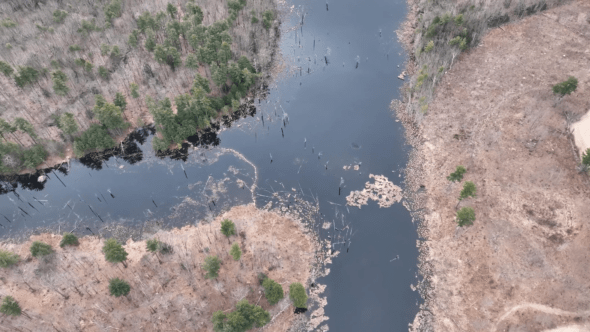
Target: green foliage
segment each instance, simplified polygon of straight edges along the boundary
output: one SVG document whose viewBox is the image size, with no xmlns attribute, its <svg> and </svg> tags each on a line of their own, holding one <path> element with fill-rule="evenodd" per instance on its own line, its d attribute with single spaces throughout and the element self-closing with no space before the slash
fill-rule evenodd
<svg viewBox="0 0 590 332">
<path fill-rule="evenodd" d="M 115 141 L 111 137 L 103 126 L 96 124 L 92 124 L 88 130 L 84 131 L 80 137 L 75 139 L 74 144 L 74 151 L 77 157 L 82 157 L 86 151 L 93 150 L 103 150 L 109 148 L 115 147 Z"/>
<path fill-rule="evenodd" d="M 259 328 L 267 324 L 270 320 L 270 314 L 259 306 L 249 304 L 247 300 L 243 299 L 236 304 L 236 310 L 226 315 L 226 314 L 221 311 L 214 312 L 212 319 L 214 330 L 216 332 L 244 332 L 255 327 Z"/>
<path fill-rule="evenodd" d="M 67 80 L 67 76 L 60 70 L 59 70 L 52 73 L 53 88 L 56 94 L 63 96 L 66 95 L 69 91 L 69 89 L 66 84 Z"/>
<path fill-rule="evenodd" d="M 106 240 L 103 246 L 102 251 L 104 253 L 106 261 L 113 263 L 117 263 L 122 262 L 125 266 L 125 262 L 127 258 L 128 254 L 122 246 L 122 245 L 118 243 L 116 239 L 113 238 Z"/>
<path fill-rule="evenodd" d="M 103 66 L 99 66 L 98 71 L 99 76 L 104 79 L 107 80 L 110 78 L 110 74 L 108 70 L 108 69 Z"/>
<path fill-rule="evenodd" d="M 118 92 L 117 92 L 114 99 L 114 105 L 115 105 L 121 108 L 121 110 L 125 110 L 127 103 L 125 97 L 122 93 Z"/>
<path fill-rule="evenodd" d="M 221 230 L 222 234 L 228 237 L 236 234 L 235 226 L 234 222 L 228 219 L 226 219 L 221 222 Z"/>
<path fill-rule="evenodd" d="M 17 85 L 18 86 L 22 88 L 28 84 L 31 84 L 37 81 L 39 76 L 39 72 L 35 69 L 29 66 L 21 67 L 19 65 L 17 73 L 14 77 L 15 81 Z"/>
<path fill-rule="evenodd" d="M 17 316 L 21 315 L 22 310 L 21 310 L 20 306 L 16 300 L 11 296 L 5 296 L 2 301 L 2 305 L 0 305 L 0 313 L 7 315 L 13 316 Z"/>
<path fill-rule="evenodd" d="M 37 137 L 36 133 L 35 133 L 33 125 L 23 118 L 19 117 L 18 117 L 14 119 L 13 125 L 16 129 L 28 134 L 29 136 L 33 138 L 33 139 Z"/>
<path fill-rule="evenodd" d="M 451 173 L 447 178 L 449 181 L 454 182 L 460 182 L 463 178 L 463 176 L 466 171 L 465 167 L 460 165 L 458 167 L 457 165 L 455 172 Z"/>
<path fill-rule="evenodd" d="M 434 41 L 430 40 L 424 48 L 424 52 L 427 53 L 433 50 L 434 48 Z"/>
<path fill-rule="evenodd" d="M 169 145 L 162 139 L 156 136 L 154 136 L 152 140 L 152 146 L 155 151 L 162 151 L 167 149 Z"/>
<path fill-rule="evenodd" d="M 160 242 L 159 240 L 154 238 L 155 239 L 150 239 L 146 241 L 146 249 L 151 252 L 154 253 L 158 251 L 159 251 L 160 246 Z"/>
<path fill-rule="evenodd" d="M 192 69 L 198 69 L 199 65 L 199 63 L 196 55 L 192 53 L 190 53 L 187 57 L 185 61 L 185 66 Z"/>
<path fill-rule="evenodd" d="M 170 3 L 168 3 L 166 9 L 169 15 L 173 18 L 176 16 L 177 12 L 177 7 Z"/>
<path fill-rule="evenodd" d="M 468 181 L 464 183 L 464 186 L 460 194 L 459 200 L 461 200 L 465 199 L 469 197 L 475 197 L 476 195 L 476 187 L 474 183 L 470 181 Z"/>
<path fill-rule="evenodd" d="M 590 166 L 590 148 L 583 153 L 582 158 L 582 163 L 583 165 Z"/>
<path fill-rule="evenodd" d="M 462 26 L 465 22 L 463 15 L 464 14 L 460 14 L 458 15 L 454 18 L 454 20 L 455 24 L 459 26 Z"/>
<path fill-rule="evenodd" d="M 39 241 L 34 241 L 30 247 L 30 251 L 32 256 L 35 257 L 42 257 L 51 254 L 53 251 L 50 245 Z"/>
<path fill-rule="evenodd" d="M 458 226 L 462 227 L 465 226 L 472 225 L 475 220 L 475 212 L 473 208 L 469 207 L 463 207 L 457 212 L 456 219 Z"/>
<path fill-rule="evenodd" d="M 267 278 L 263 283 L 262 285 L 265 291 L 265 296 L 269 303 L 272 305 L 276 304 L 279 301 L 284 297 L 284 293 L 281 285 L 269 278 Z"/>
<path fill-rule="evenodd" d="M 555 85 L 554 85 L 552 89 L 554 94 L 561 96 L 559 97 L 564 97 L 565 95 L 569 95 L 577 89 L 578 81 L 575 77 L 571 76 L 567 79 L 567 80 L 562 82 Z"/>
<path fill-rule="evenodd" d="M 58 9 L 53 12 L 53 21 L 58 24 L 59 24 L 63 23 L 68 14 L 68 12 L 64 11 Z"/>
<path fill-rule="evenodd" d="M 60 243 L 60 247 L 71 246 L 75 246 L 79 245 L 78 237 L 72 233 L 66 232 L 65 232 Z"/>
<path fill-rule="evenodd" d="M 120 50 L 118 46 L 116 45 L 112 47 L 111 55 L 109 56 L 113 57 L 117 57 L 120 56 Z"/>
<path fill-rule="evenodd" d="M 225 42 L 223 42 L 220 49 L 217 53 L 217 60 L 222 63 L 224 64 L 228 62 L 232 57 L 232 54 L 231 49 L 229 43 Z"/>
<path fill-rule="evenodd" d="M 457 36 L 455 37 L 449 41 L 449 45 L 454 46 L 454 45 L 458 45 L 461 50 L 463 50 L 467 49 L 467 42 L 465 37 L 459 36 Z"/>
<path fill-rule="evenodd" d="M 156 45 L 154 54 L 156 60 L 160 63 L 165 63 L 169 65 L 173 69 L 182 65 L 182 60 L 181 62 L 180 54 L 176 47 L 172 46 L 166 47 L 162 45 Z"/>
<path fill-rule="evenodd" d="M 100 46 L 101 55 L 104 56 L 105 56 L 110 53 L 111 48 L 110 47 L 108 44 L 102 43 Z"/>
<path fill-rule="evenodd" d="M 274 21 L 274 16 L 272 11 L 268 10 L 263 13 L 263 25 L 265 29 L 269 30 L 271 26 L 273 19 Z"/>
<path fill-rule="evenodd" d="M 81 23 L 80 28 L 76 31 L 84 36 L 88 36 L 90 32 L 95 31 L 100 31 L 100 29 L 95 23 L 95 18 L 90 21 L 82 20 Z"/>
<path fill-rule="evenodd" d="M 130 284 L 125 281 L 121 279 L 117 278 L 114 278 L 109 280 L 109 289 L 110 295 L 117 297 L 129 295 L 128 294 L 130 291 Z"/>
<path fill-rule="evenodd" d="M 10 77 L 14 71 L 14 69 L 7 63 L 3 61 L 0 61 L 0 72 L 4 74 L 6 77 Z"/>
<path fill-rule="evenodd" d="M 247 57 L 243 56 L 241 56 L 238 61 L 238 65 L 241 71 L 242 70 L 245 68 L 248 69 L 251 73 L 255 73 L 256 71 L 254 67 L 251 64 Z"/>
<path fill-rule="evenodd" d="M 301 283 L 295 282 L 297 283 L 291 283 L 289 287 L 289 293 L 290 298 L 293 302 L 295 307 L 298 308 L 305 308 L 307 307 L 306 303 L 308 298 L 305 289 Z"/>
<path fill-rule="evenodd" d="M 230 253 L 230 254 L 234 259 L 234 260 L 238 261 L 241 257 L 242 252 L 238 244 L 236 243 L 234 243 L 231 248 Z"/>
<path fill-rule="evenodd" d="M 202 23 L 203 17 L 203 13 L 201 8 L 197 5 L 189 2 L 186 6 L 187 11 L 188 15 L 187 18 L 191 20 L 194 26 L 197 26 Z"/>
<path fill-rule="evenodd" d="M 149 30 L 145 41 L 144 46 L 149 52 L 153 52 L 156 46 L 155 37 L 153 31 Z"/>
<path fill-rule="evenodd" d="M 215 63 L 214 62 L 211 66 L 211 71 L 212 79 L 215 84 L 220 87 L 224 85 L 226 83 L 227 79 L 227 65 L 223 64 L 219 66 Z"/>
<path fill-rule="evenodd" d="M 23 151 L 22 158 L 22 163 L 24 167 L 30 169 L 34 169 L 40 164 L 44 162 L 48 155 L 46 149 L 42 145 L 36 144 L 28 149 Z"/>
<path fill-rule="evenodd" d="M 218 273 L 220 268 L 220 264 L 221 262 L 218 258 L 217 256 L 213 256 L 209 255 L 210 256 L 207 256 L 203 265 L 203 269 L 207 272 L 206 277 L 210 279 L 218 277 Z"/>
<path fill-rule="evenodd" d="M 128 127 L 130 125 L 122 118 L 122 110 L 120 106 L 106 102 L 101 95 L 95 95 L 96 104 L 92 112 L 97 115 L 98 119 L 106 128 L 111 129 L 123 129 Z M 122 99 L 121 98 L 115 99 L 115 103 L 123 104 L 121 103 L 125 102 L 126 103 L 123 96 L 121 95 Z"/>
<path fill-rule="evenodd" d="M 260 285 L 262 285 L 264 282 L 268 277 L 267 275 L 261 272 L 260 271 L 257 275 L 257 278 Z"/>
<path fill-rule="evenodd" d="M 0 25 L 7 28 L 12 28 L 17 26 L 17 23 L 12 20 L 12 18 L 7 18 L 0 21 Z"/>
<path fill-rule="evenodd" d="M 91 63 L 82 58 L 79 58 L 74 60 L 75 64 L 82 67 L 87 72 L 91 72 L 92 70 L 94 65 Z"/>
<path fill-rule="evenodd" d="M 0 250 L 0 268 L 7 268 L 15 264 L 19 261 L 20 257 L 16 254 L 5 250 Z"/>
<path fill-rule="evenodd" d="M 138 43 L 138 37 L 139 31 L 137 30 L 133 30 L 130 34 L 128 38 L 128 44 L 133 48 L 137 47 Z"/>
<path fill-rule="evenodd" d="M 122 7 L 121 0 L 111 0 L 109 4 L 105 7 L 105 13 L 106 21 L 111 22 L 115 18 L 119 18 L 122 14 L 121 5 Z"/>
<path fill-rule="evenodd" d="M 135 83 L 133 81 L 130 85 L 131 95 L 134 99 L 138 98 L 140 96 L 138 92 L 138 90 L 139 86 Z"/>
<path fill-rule="evenodd" d="M 75 44 L 69 46 L 69 51 L 72 52 L 76 52 L 82 50 L 82 49 L 79 45 Z"/>
<path fill-rule="evenodd" d="M 254 24 L 258 23 L 259 21 L 260 20 L 256 17 L 257 15 L 255 10 L 252 10 L 251 13 L 251 23 Z"/>
</svg>

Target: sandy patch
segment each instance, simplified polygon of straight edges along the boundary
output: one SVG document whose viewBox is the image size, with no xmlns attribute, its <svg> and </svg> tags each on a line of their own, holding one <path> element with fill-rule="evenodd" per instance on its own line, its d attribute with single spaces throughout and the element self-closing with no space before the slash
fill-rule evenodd
<svg viewBox="0 0 590 332">
<path fill-rule="evenodd" d="M 402 189 L 391 182 L 384 175 L 376 175 L 370 174 L 369 177 L 374 179 L 374 183 L 367 182 L 364 189 L 360 191 L 351 191 L 349 195 L 346 197 L 347 205 L 360 208 L 364 205 L 367 205 L 369 200 L 373 200 L 377 202 L 381 208 L 386 208 L 398 202 L 402 199 Z"/>
<path fill-rule="evenodd" d="M 581 158 L 583 154 L 590 148 L 590 110 L 577 122 L 572 125 L 572 129 L 575 143 L 577 147 Z"/>
<path fill-rule="evenodd" d="M 272 321 L 265 327 L 264 331 L 285 331 L 294 317 L 293 308 L 288 298 L 288 285 L 292 282 L 306 283 L 309 278 L 317 247 L 303 225 L 293 218 L 259 210 L 252 205 L 234 207 L 211 223 L 158 232 L 154 236 L 173 246 L 174 254 L 157 257 L 145 251 L 145 241 L 136 242 L 129 240 L 124 246 L 128 254 L 128 268 L 106 262 L 101 252 L 104 240 L 96 237 L 83 237 L 79 246 L 62 249 L 58 246 L 61 236 L 50 234 L 32 236 L 30 241 L 20 244 L 1 243 L 0 248 L 16 252 L 24 259 L 16 267 L 0 270 L 0 296 L 12 295 L 31 318 L 0 316 L 0 325 L 8 330 L 55 331 L 104 331 L 108 330 L 137 331 L 212 331 L 211 314 L 218 310 L 231 310 L 239 299 L 246 298 L 251 303 L 257 303 L 270 312 Z M 271 307 L 262 294 L 256 278 L 257 272 L 263 272 L 283 286 L 286 299 Z M 33 240 L 40 240 L 52 245 L 56 252 L 50 263 L 44 264 L 29 257 L 28 247 Z M 201 265 L 208 253 L 219 256 L 223 262 L 217 279 L 205 279 Z M 108 295 L 108 280 L 115 277 L 123 278 L 131 284 L 131 293 L 126 297 L 116 298 Z M 234 220 L 239 235 L 226 238 L 219 232 L 221 220 L 226 218 Z M 230 243 L 238 243 L 242 250 L 242 259 L 237 262 L 229 255 Z"/>
</svg>

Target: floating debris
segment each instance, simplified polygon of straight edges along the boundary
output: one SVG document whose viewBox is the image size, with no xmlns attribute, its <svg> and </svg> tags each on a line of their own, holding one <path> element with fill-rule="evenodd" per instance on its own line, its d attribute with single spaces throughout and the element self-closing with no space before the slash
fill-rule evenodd
<svg viewBox="0 0 590 332">
<path fill-rule="evenodd" d="M 395 203 L 399 202 L 402 198 L 402 189 L 391 182 L 384 175 L 376 175 L 370 174 L 368 177 L 376 179 L 374 183 L 367 182 L 364 189 L 361 191 L 353 191 L 346 197 L 347 201 L 347 205 L 360 208 L 364 205 L 367 205 L 369 199 L 377 201 L 380 207 L 389 207 Z"/>
</svg>

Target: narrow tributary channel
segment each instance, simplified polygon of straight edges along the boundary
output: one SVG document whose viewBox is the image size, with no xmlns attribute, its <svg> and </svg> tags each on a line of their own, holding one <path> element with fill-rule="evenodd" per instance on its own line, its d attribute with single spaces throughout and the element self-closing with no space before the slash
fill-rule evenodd
<svg viewBox="0 0 590 332">
<path fill-rule="evenodd" d="M 113 157 L 90 168 L 76 161 L 48 174 L 49 178 L 43 186 L 30 182 L 0 196 L 0 236 L 5 237 L 18 235 L 42 227 L 56 231 L 75 230 L 80 234 L 103 233 L 138 235 L 146 225 L 157 221 L 167 227 L 179 226 L 216 215 L 231 206 L 252 202 L 253 196 L 259 208 L 265 206 L 274 193 L 301 192 L 308 201 L 318 200 L 323 220 L 335 223 L 326 229 L 320 228 L 322 237 L 335 239 L 347 225 L 348 238 L 334 247 L 340 254 L 329 267 L 331 272 L 319 282 L 327 285 L 326 322 L 332 331 L 405 331 L 418 309 L 419 295 L 409 287 L 417 282 L 417 233 L 409 213 L 401 203 L 382 209 L 373 201 L 361 208 L 346 206 L 346 196 L 353 190 L 361 190 L 370 179 L 368 174 L 383 175 L 398 186 L 403 186 L 403 168 L 407 161 L 409 147 L 405 145 L 402 127 L 389 110 L 391 100 L 397 98 L 404 55 L 394 33 L 405 16 L 406 2 L 376 0 L 364 1 L 344 0 L 331 2 L 293 0 L 293 14 L 286 17 L 282 27 L 281 51 L 285 67 L 272 84 L 267 99 L 255 100 L 256 114 L 235 121 L 216 136 L 206 138 L 216 144 L 188 148 L 186 160 L 160 159 L 151 151 L 149 130 L 143 136 L 136 133 L 136 150 L 132 143 L 126 147 L 126 157 Z M 257 184 L 254 195 L 248 189 Z"/>
</svg>

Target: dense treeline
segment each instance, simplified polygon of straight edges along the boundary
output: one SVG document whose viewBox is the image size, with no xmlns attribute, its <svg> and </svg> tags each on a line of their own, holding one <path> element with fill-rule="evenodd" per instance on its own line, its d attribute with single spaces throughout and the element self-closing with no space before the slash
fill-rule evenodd
<svg viewBox="0 0 590 332">
<path fill-rule="evenodd" d="M 154 121 L 159 131 L 153 147 L 159 150 L 171 147 L 209 125 L 212 118 L 230 112 L 238 107 L 272 56 L 272 43 L 259 42 L 279 34 L 270 29 L 274 22 L 274 2 L 270 0 L 230 0 L 222 7 L 212 0 L 174 2 L 102 0 L 90 3 L 64 0 L 57 2 L 50 1 L 33 6 L 11 1 L 0 4 L 0 57 L 0 100 L 4 106 L 0 106 L 0 114 L 9 125 L 1 128 L 4 140 L 0 149 L 0 173 L 13 172 L 37 166 L 49 155 L 65 155 L 65 143 L 72 143 L 76 156 L 114 146 L 118 137 L 129 128 Z M 27 132 L 13 130 L 12 122 L 19 118 L 26 119 L 38 136 L 29 136 Z"/>
</svg>

